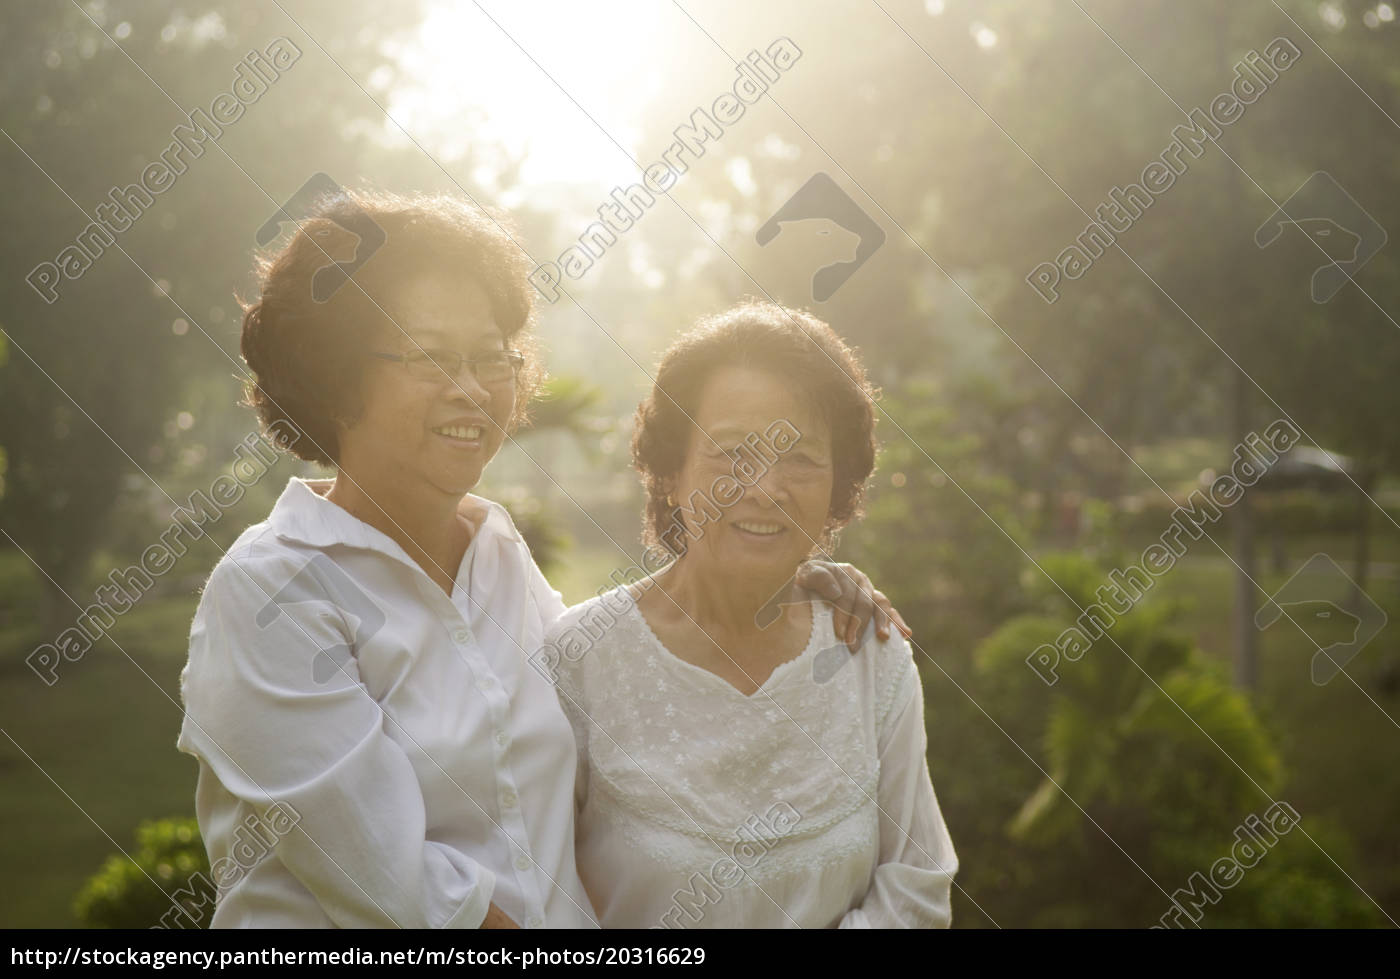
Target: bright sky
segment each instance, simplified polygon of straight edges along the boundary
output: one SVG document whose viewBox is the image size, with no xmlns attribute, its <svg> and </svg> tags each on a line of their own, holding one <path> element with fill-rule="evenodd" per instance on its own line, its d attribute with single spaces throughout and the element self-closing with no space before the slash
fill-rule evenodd
<svg viewBox="0 0 1400 979">
<path fill-rule="evenodd" d="M 495 24 L 473 4 L 442 0 L 430 8 L 413 47 L 398 53 L 409 79 L 391 93 L 389 111 L 431 150 L 450 154 L 494 143 L 525 159 L 521 182 L 531 185 L 578 181 L 613 181 L 632 171 L 619 149 L 544 74 L 548 72 L 620 143 L 635 155 L 638 134 L 634 125 L 660 74 L 654 60 L 662 47 L 656 40 L 664 10 L 658 4 L 623 0 L 602 7 L 563 0 L 536 0 L 528 4 L 484 3 Z"/>
</svg>

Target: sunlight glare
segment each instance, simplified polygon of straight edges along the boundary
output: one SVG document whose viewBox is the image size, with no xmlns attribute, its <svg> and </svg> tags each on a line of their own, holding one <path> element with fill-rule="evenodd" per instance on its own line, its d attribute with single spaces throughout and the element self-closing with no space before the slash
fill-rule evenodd
<svg viewBox="0 0 1400 979">
<path fill-rule="evenodd" d="M 634 3 L 612 6 L 604 17 L 595 9 L 562 0 L 544 0 L 516 7 L 487 8 L 500 27 L 474 6 L 443 1 L 430 6 L 412 44 L 392 53 L 404 67 L 389 95 L 389 110 L 424 147 L 441 158 L 470 160 L 473 177 L 491 186 L 492 176 L 521 159 L 520 184 L 615 182 L 631 176 L 631 166 L 617 146 L 589 119 L 590 115 L 633 156 L 639 132 L 614 120 L 638 118 L 659 76 L 651 52 L 658 13 L 655 5 Z M 553 77 L 584 109 L 574 105 L 544 73 Z"/>
</svg>

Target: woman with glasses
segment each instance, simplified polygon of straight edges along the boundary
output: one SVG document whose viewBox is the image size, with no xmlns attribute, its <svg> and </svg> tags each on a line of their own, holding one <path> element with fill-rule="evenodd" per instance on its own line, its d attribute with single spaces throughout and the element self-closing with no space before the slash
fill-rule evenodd
<svg viewBox="0 0 1400 979">
<path fill-rule="evenodd" d="M 195 806 L 219 895 L 215 927 L 592 927 L 597 921 L 574 865 L 573 805 L 576 745 L 551 683 L 526 662 L 565 605 L 543 577 L 505 509 L 470 492 L 524 412 L 541 374 L 530 332 L 535 318 L 527 257 L 497 220 L 454 200 L 355 194 L 323 198 L 286 246 L 259 264 L 260 297 L 245 307 L 241 348 L 249 369 L 248 399 L 266 430 L 297 457 L 335 469 L 333 479 L 291 479 L 267 519 L 245 530 L 210 574 L 194 620 L 182 688 L 186 711 L 178 746 L 200 762 Z M 383 240 L 350 265 L 334 262 L 323 246 L 370 221 Z M 860 595 L 842 600 L 860 629 L 879 596 L 857 572 Z"/>
</svg>

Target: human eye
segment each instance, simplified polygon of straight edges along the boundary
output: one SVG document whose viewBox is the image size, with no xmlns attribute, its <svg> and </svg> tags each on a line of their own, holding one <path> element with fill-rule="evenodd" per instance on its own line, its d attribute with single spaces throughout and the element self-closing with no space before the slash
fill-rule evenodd
<svg viewBox="0 0 1400 979">
<path fill-rule="evenodd" d="M 829 460 L 807 452 L 800 451 L 787 456 L 791 464 L 800 471 L 815 471 L 829 466 Z"/>
<path fill-rule="evenodd" d="M 460 355 L 448 350 L 433 348 L 411 349 L 404 354 L 405 363 L 413 373 L 426 379 L 440 377 L 443 372 L 454 374 L 460 367 Z"/>
<path fill-rule="evenodd" d="M 455 351 L 439 348 L 430 348 L 423 351 L 424 359 L 430 361 L 435 365 L 451 373 L 455 373 L 460 367 L 460 355 Z"/>
</svg>

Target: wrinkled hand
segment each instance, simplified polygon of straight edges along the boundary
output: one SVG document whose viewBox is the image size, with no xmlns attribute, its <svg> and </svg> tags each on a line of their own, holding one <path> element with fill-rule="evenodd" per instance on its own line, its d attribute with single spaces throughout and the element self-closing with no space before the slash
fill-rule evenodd
<svg viewBox="0 0 1400 979">
<path fill-rule="evenodd" d="M 891 623 L 895 625 L 906 638 L 912 637 L 912 632 L 886 596 L 874 587 L 867 575 L 849 563 L 836 563 L 820 560 L 810 560 L 799 567 L 796 574 L 796 584 L 813 592 L 833 606 L 833 629 L 854 652 L 859 648 L 861 636 L 873 618 L 877 637 L 882 640 L 889 639 Z"/>
</svg>

